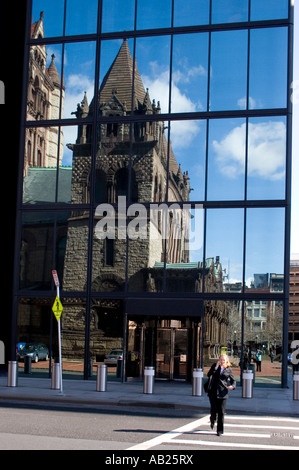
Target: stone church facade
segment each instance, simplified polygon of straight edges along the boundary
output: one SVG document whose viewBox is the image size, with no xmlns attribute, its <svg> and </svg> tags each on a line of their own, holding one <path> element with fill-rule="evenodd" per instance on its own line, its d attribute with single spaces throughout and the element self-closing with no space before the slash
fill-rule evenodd
<svg viewBox="0 0 299 470">
<path fill-rule="evenodd" d="M 52 254 L 48 247 L 56 245 L 61 282 L 61 291 L 67 293 L 91 291 L 92 299 L 88 308 L 85 295 L 81 297 L 69 295 L 62 299 L 64 309 L 62 317 L 62 354 L 64 358 L 81 360 L 87 355 L 97 361 L 101 361 L 112 348 L 124 349 L 127 357 L 127 376 L 141 376 L 143 367 L 157 360 L 162 355 L 151 345 L 159 342 L 158 334 L 164 331 L 166 325 L 187 335 L 182 346 L 188 358 L 188 375 L 183 362 L 184 378 L 190 377 L 191 368 L 198 365 L 201 346 L 202 320 L 205 315 L 205 324 L 203 354 L 207 360 L 218 354 L 220 345 L 227 344 L 228 311 L 225 302 L 206 301 L 197 318 L 188 318 L 188 310 L 174 313 L 174 319 L 167 320 L 151 311 L 149 315 L 127 316 L 126 299 L 131 293 L 158 296 L 166 291 L 169 297 L 178 292 L 199 296 L 205 282 L 205 292 L 223 292 L 223 282 L 221 264 L 219 258 L 206 260 L 205 270 L 201 262 L 191 262 L 188 244 L 190 225 L 190 214 L 181 208 L 189 203 L 190 179 L 187 169 L 182 169 L 176 159 L 166 133 L 167 126 L 159 117 L 161 111 L 159 102 L 151 99 L 129 50 L 128 43 L 124 40 L 115 59 L 103 80 L 98 95 L 98 108 L 100 115 L 96 129 L 82 121 L 87 117 L 93 118 L 95 97 L 89 102 L 86 93 L 74 113 L 79 121 L 76 141 L 67 145 L 73 155 L 71 169 L 62 168 L 64 133 L 53 126 L 27 128 L 24 161 L 24 202 L 41 201 L 46 202 L 46 189 L 58 171 L 62 182 L 65 177 L 71 190 L 69 203 L 78 207 L 92 204 L 92 214 L 87 210 L 70 210 L 65 221 L 57 219 L 57 241 L 53 240 L 52 219 L 48 215 L 33 226 L 31 221 L 24 223 L 22 237 L 20 287 L 45 289 L 50 281 Z M 59 119 L 59 102 L 63 105 L 65 89 L 52 56 L 50 66 L 46 67 L 46 46 L 33 46 L 30 54 L 27 106 L 27 120 Z M 50 307 L 51 299 L 39 299 L 35 307 L 25 297 L 19 305 L 19 334 L 23 339 L 34 338 L 35 326 L 28 333 L 26 326 L 30 317 L 37 329 L 41 320 L 36 312 Z M 98 224 L 103 227 L 109 220 L 106 208 L 111 208 L 111 222 L 114 221 L 113 236 L 99 238 L 96 231 Z M 42 13 L 39 20 L 32 25 L 32 38 L 44 37 Z M 92 248 L 91 277 L 86 277 L 89 253 Z M 34 262 L 35 270 L 31 268 L 31 253 L 41 261 Z M 138 116 L 136 121 L 121 119 L 129 114 Z M 92 156 L 93 143 L 96 138 L 96 155 Z M 132 236 L 127 236 L 129 226 L 133 226 Z M 159 208 L 153 218 L 152 205 Z M 132 357 L 139 358 L 137 370 Z M 140 236 L 140 227 L 145 230 L 146 236 Z M 87 326 L 89 333 L 87 353 L 86 332 Z M 168 266 L 165 285 L 164 266 Z M 165 194 L 169 209 L 164 208 Z M 43 198 L 39 198 L 39 191 L 44 191 Z M 143 115 L 147 117 L 146 122 L 139 118 Z M 89 232 L 93 231 L 91 246 Z M 132 81 L 135 93 L 132 98 Z M 141 215 L 140 206 L 146 209 Z M 155 116 L 151 122 L 147 116 Z"/>
<path fill-rule="evenodd" d="M 92 259 L 92 292 L 109 293 L 123 293 L 127 282 L 128 292 L 145 292 L 158 293 L 163 291 L 163 260 L 164 237 L 159 216 L 152 220 L 147 210 L 145 225 L 147 237 L 126 240 L 119 232 L 120 214 L 120 197 L 132 204 L 123 206 L 126 215 L 128 207 L 134 208 L 134 204 L 152 201 L 158 205 L 164 200 L 164 195 L 168 190 L 168 202 L 189 203 L 190 186 L 188 172 L 183 172 L 170 147 L 169 166 L 167 162 L 167 140 L 165 134 L 165 123 L 161 121 L 139 122 L 134 123 L 112 122 L 100 124 L 97 130 L 97 152 L 95 160 L 94 189 L 95 225 L 103 219 L 103 211 L 99 215 L 97 207 L 107 204 L 116 209 L 112 215 L 116 217 L 114 237 L 99 239 L 94 233 Z M 133 72 L 133 60 L 125 39 L 99 90 L 99 114 L 104 117 L 124 116 L 133 109 L 135 115 L 157 115 L 161 112 L 159 102 L 151 101 L 149 91 L 144 88 L 137 66 Z M 168 277 L 168 290 L 174 293 L 178 288 L 193 293 L 201 290 L 203 272 L 202 263 L 190 263 L 187 241 L 189 219 L 181 209 L 175 209 L 167 214 L 168 233 L 166 257 L 165 262 L 171 266 Z M 91 311 L 90 333 L 91 337 L 90 349 L 92 358 L 102 358 L 111 348 L 122 348 L 123 314 L 122 300 L 94 299 Z M 81 241 L 88 239 L 88 214 L 74 212 L 68 222 L 63 281 L 63 289 L 81 291 L 86 289 L 85 278 L 79 275 L 86 269 L 87 258 L 86 247 Z M 79 124 L 76 143 L 67 145 L 73 151 L 72 188 L 72 203 L 79 204 L 90 203 L 92 129 L 90 125 Z M 78 355 L 84 341 L 85 305 L 70 303 L 70 314 L 64 314 L 62 325 L 64 355 L 70 357 Z M 224 309 L 217 309 L 217 303 L 211 302 L 208 311 L 210 333 L 206 332 L 208 351 L 213 352 L 213 344 L 225 342 L 225 331 L 228 320 L 228 312 Z M 221 264 L 210 259 L 206 269 L 206 289 L 211 283 L 211 291 L 222 289 Z M 119 337 L 111 337 L 101 327 L 103 316 L 108 312 L 118 322 Z M 88 103 L 86 93 L 76 112 L 77 118 L 92 116 L 94 102 Z M 133 77 L 135 94 L 133 100 L 131 88 Z M 166 188 L 167 171 L 170 175 L 168 188 Z M 176 224 L 175 218 L 181 222 Z M 128 261 L 126 272 L 126 256 Z"/>
</svg>

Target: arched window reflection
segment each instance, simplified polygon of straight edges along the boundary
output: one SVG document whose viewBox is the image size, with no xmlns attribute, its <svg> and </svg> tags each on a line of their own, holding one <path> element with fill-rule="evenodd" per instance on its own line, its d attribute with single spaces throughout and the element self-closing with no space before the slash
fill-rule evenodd
<svg viewBox="0 0 299 470">
<path fill-rule="evenodd" d="M 107 201 L 107 177 L 103 170 L 97 170 L 96 172 L 95 185 L 95 203 L 97 204 L 102 203 Z"/>
</svg>

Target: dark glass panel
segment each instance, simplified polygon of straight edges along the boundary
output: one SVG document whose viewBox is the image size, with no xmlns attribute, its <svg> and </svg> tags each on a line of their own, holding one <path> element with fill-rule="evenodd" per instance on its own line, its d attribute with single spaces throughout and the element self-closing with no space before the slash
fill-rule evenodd
<svg viewBox="0 0 299 470">
<path fill-rule="evenodd" d="M 51 290 L 52 281 L 54 234 L 54 224 L 55 214 L 48 212 L 38 212 L 27 212 L 23 214 L 22 219 L 21 245 L 20 250 L 20 266 L 19 279 L 20 289 L 41 290 Z"/>
</svg>

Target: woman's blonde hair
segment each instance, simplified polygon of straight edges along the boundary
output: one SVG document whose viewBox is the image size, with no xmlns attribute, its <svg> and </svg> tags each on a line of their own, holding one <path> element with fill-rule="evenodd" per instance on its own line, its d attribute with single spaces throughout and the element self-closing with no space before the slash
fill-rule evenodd
<svg viewBox="0 0 299 470">
<path fill-rule="evenodd" d="M 227 354 L 224 353 L 220 355 L 220 358 L 223 357 L 225 358 L 225 367 L 228 368 L 226 367 L 231 367 L 231 364 L 227 355 Z"/>
</svg>

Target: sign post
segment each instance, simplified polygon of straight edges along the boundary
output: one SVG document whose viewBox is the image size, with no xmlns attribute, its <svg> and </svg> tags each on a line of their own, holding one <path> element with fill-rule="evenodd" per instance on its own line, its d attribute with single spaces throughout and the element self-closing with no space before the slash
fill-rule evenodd
<svg viewBox="0 0 299 470">
<path fill-rule="evenodd" d="M 63 309 L 63 307 L 60 300 L 60 291 L 59 287 L 60 287 L 58 276 L 56 271 L 54 270 L 53 269 L 52 273 L 57 292 L 57 294 L 53 305 L 52 310 L 57 320 L 58 324 L 58 332 L 59 354 L 60 376 L 60 392 L 63 393 L 62 371 L 62 364 L 61 343 L 61 316 Z"/>
</svg>

